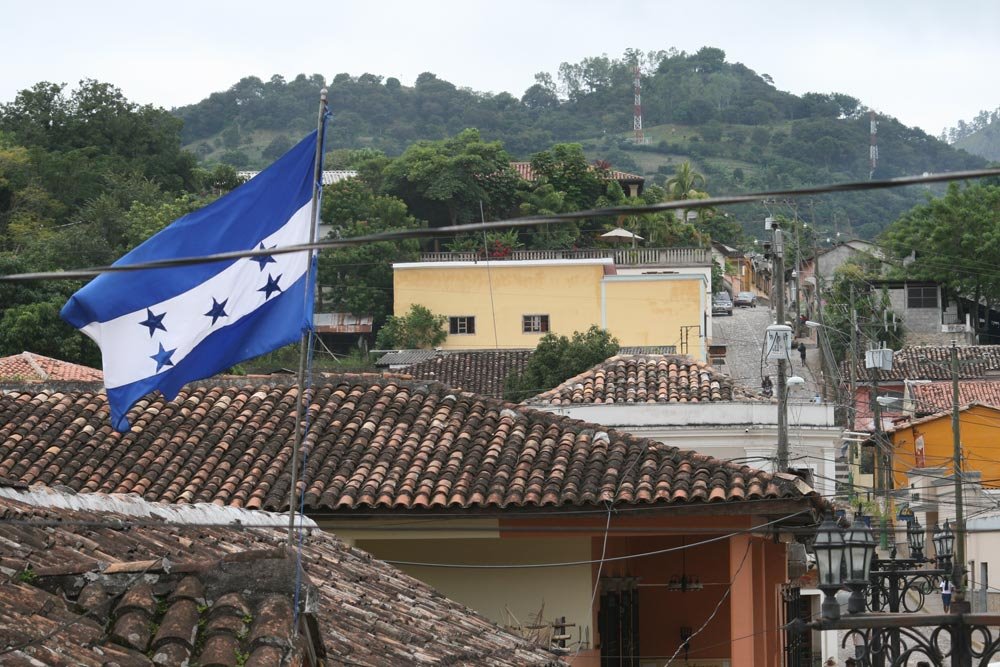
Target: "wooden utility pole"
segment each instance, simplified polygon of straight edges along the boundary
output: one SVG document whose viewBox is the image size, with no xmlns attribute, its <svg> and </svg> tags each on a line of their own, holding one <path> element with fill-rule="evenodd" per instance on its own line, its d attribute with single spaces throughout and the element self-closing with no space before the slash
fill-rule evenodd
<svg viewBox="0 0 1000 667">
<path fill-rule="evenodd" d="M 777 380 L 776 384 L 778 403 L 778 432 L 777 455 L 777 470 L 781 472 L 787 471 L 789 458 L 787 406 L 786 367 L 787 348 L 783 347 L 781 355 L 777 362 Z M 781 229 L 776 221 L 772 223 L 775 270 L 778 280 L 775 298 L 776 324 L 785 325 L 785 276 L 783 258 L 783 246 Z"/>
<path fill-rule="evenodd" d="M 955 602 L 959 604 L 958 610 L 962 610 L 965 603 L 964 576 L 965 558 L 965 538 L 964 507 L 962 469 L 962 450 L 960 430 L 959 381 L 959 372 L 958 349 L 956 341 L 951 340 L 950 353 L 952 384 L 952 395 L 953 468 L 956 518 L 956 534 L 955 555 L 953 565 L 952 580 L 955 591 Z"/>
</svg>

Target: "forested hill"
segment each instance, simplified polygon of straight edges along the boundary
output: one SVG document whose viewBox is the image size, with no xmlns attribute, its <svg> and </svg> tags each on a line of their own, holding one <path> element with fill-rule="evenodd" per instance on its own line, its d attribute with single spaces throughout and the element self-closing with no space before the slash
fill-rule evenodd
<svg viewBox="0 0 1000 667">
<path fill-rule="evenodd" d="M 300 75 L 290 82 L 277 75 L 266 81 L 251 76 L 201 102 L 173 111 L 184 121 L 183 140 L 202 160 L 252 168 L 268 163 L 314 126 L 318 88 L 328 84 L 334 117 L 329 130 L 328 148 L 372 148 L 395 156 L 417 140 L 449 137 L 468 127 L 478 128 L 485 140 L 499 139 L 511 156 L 523 158 L 561 142 L 581 142 L 590 158 L 608 161 L 616 168 L 639 172 L 659 183 L 686 159 L 708 178 L 708 189 L 713 195 L 869 178 L 869 130 L 868 111 L 859 100 L 845 93 L 809 93 L 799 96 L 779 90 L 767 74 L 759 74 L 743 64 L 726 62 L 723 50 L 706 47 L 691 55 L 675 50 L 645 53 L 629 50 L 621 58 L 591 57 L 577 63 L 563 63 L 556 74 L 540 73 L 519 98 L 509 93 L 479 93 L 424 72 L 412 87 L 374 74 L 338 74 L 328 83 L 322 75 Z M 987 162 L 889 117 L 880 117 L 878 140 L 881 159 L 875 178 L 982 167 Z M 885 193 L 864 193 L 818 202 L 815 214 L 832 229 L 871 238 L 904 211 L 924 200 L 925 192 L 915 189 Z M 649 145 L 632 145 L 633 66 L 641 64 L 644 123 Z"/>
</svg>

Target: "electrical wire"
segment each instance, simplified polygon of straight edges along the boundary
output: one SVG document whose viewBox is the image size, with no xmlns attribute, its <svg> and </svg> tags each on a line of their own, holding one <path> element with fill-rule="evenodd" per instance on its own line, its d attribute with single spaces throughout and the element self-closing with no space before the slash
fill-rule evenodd
<svg viewBox="0 0 1000 667">
<path fill-rule="evenodd" d="M 92 278 L 103 273 L 126 272 L 178 267 L 261 256 L 346 247 L 384 241 L 395 241 L 505 228 L 517 228 L 545 224 L 556 224 L 589 218 L 656 213 L 685 209 L 705 208 L 755 202 L 769 198 L 806 196 L 810 195 L 886 189 L 914 185 L 1000 176 L 1000 169 L 981 169 L 869 181 L 853 182 L 795 189 L 778 190 L 702 199 L 682 200 L 634 206 L 623 206 L 595 209 L 545 216 L 533 216 L 496 221 L 453 225 L 436 228 L 396 230 L 370 235 L 279 247 L 267 250 L 253 249 L 129 264 L 120 264 L 63 271 L 27 273 L 0 276 L 0 282 L 11 282 Z"/>
<path fill-rule="evenodd" d="M 387 560 L 383 561 L 396 566 L 411 567 L 484 570 L 501 569 L 538 569 L 592 565 L 603 562 L 618 562 L 682 551 L 686 549 L 722 541 L 738 535 L 756 532 L 763 528 L 783 522 L 810 512 L 810 510 L 802 510 L 754 527 L 735 531 L 690 544 L 634 554 L 609 557 L 596 560 L 588 560 L 542 563 L 519 563 L 497 564 L 471 563 L 443 563 Z"/>
</svg>

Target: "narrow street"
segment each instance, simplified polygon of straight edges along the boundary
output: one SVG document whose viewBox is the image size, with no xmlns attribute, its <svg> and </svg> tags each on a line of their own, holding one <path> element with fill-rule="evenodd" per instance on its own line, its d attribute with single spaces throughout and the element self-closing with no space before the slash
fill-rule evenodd
<svg viewBox="0 0 1000 667">
<path fill-rule="evenodd" d="M 755 308 L 735 308 L 732 316 L 713 316 L 713 344 L 726 345 L 726 361 L 720 368 L 734 379 L 735 383 L 756 391 L 760 390 L 763 377 L 768 375 L 774 383 L 777 378 L 777 363 L 764 361 L 762 353 L 766 328 L 775 321 L 773 311 L 763 304 Z M 814 343 L 806 338 L 807 362 L 803 367 L 798 351 L 793 350 L 788 375 L 802 377 L 805 383 L 791 388 L 791 400 L 800 402 L 812 399 L 820 390 L 814 371 L 819 365 L 818 351 Z"/>
</svg>

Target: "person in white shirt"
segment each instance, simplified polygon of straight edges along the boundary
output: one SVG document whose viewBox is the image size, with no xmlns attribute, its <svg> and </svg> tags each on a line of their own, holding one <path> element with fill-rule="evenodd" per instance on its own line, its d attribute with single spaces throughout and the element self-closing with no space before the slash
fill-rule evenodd
<svg viewBox="0 0 1000 667">
<path fill-rule="evenodd" d="M 943 609 L 945 613 L 949 613 L 952 595 L 954 588 L 951 580 L 947 578 L 943 578 L 940 585 L 942 602 Z"/>
</svg>

